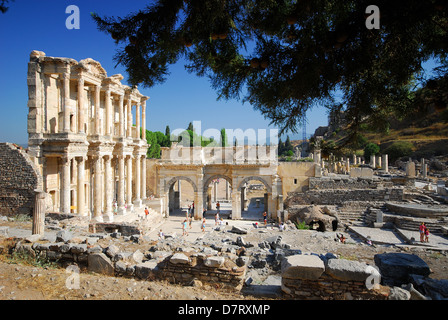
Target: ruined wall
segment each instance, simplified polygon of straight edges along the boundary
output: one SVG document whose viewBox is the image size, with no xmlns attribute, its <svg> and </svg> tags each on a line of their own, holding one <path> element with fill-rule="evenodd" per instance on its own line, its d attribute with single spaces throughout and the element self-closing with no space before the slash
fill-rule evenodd
<svg viewBox="0 0 448 320">
<path fill-rule="evenodd" d="M 153 196 L 158 197 L 158 192 L 157 187 L 158 175 L 157 164 L 159 160 L 160 159 L 146 159 L 146 187 L 147 197 L 151 196 L 149 195 L 155 195 Z"/>
<path fill-rule="evenodd" d="M 344 281 L 336 279 L 324 273 L 316 280 L 298 279 L 292 279 L 282 278 L 282 285 L 285 298 L 305 300 L 310 299 L 322 299 L 345 300 L 348 294 L 354 299 L 373 300 L 386 300 L 388 296 L 380 294 L 377 290 L 368 290 L 366 287 L 365 282 L 352 280 Z"/>
<path fill-rule="evenodd" d="M 379 284 L 380 276 L 379 272 L 373 272 L 374 267 L 368 265 L 362 262 L 339 259 L 329 256 L 319 256 L 316 254 L 299 254 L 290 256 L 282 260 L 282 290 L 285 298 L 306 300 L 325 299 L 341 300 L 350 299 L 365 299 L 384 300 L 388 296 L 381 292 Z M 372 274 L 375 274 L 376 280 L 372 281 Z M 373 289 L 373 284 L 378 285 Z M 371 284 L 372 286 L 367 287 L 367 284 Z"/>
<path fill-rule="evenodd" d="M 308 189 L 309 179 L 315 176 L 315 163 L 311 162 L 279 162 L 278 165 L 277 173 L 280 177 L 282 181 L 283 197 L 286 198 L 290 192 L 302 192 Z"/>
<path fill-rule="evenodd" d="M 34 190 L 42 187 L 42 179 L 35 166 L 28 155 L 21 149 L 10 143 L 0 143 L 0 215 L 33 214 L 35 193 Z"/>
<path fill-rule="evenodd" d="M 370 179 L 357 178 L 343 177 L 325 177 L 317 178 L 309 177 L 309 190 L 336 189 L 375 189 L 393 186 L 393 182 L 389 181 L 376 180 Z"/>
<path fill-rule="evenodd" d="M 187 284 L 194 280 L 198 280 L 204 283 L 212 283 L 224 285 L 239 290 L 242 288 L 243 282 L 246 272 L 246 266 L 239 267 L 231 260 L 222 256 L 206 256 L 205 254 L 187 253 L 177 253 L 173 255 L 159 264 L 157 274 L 159 278 L 175 283 Z"/>
<path fill-rule="evenodd" d="M 382 189 L 341 189 L 311 190 L 305 193 L 300 193 L 296 192 L 288 194 L 288 198 L 286 202 L 286 206 L 315 204 L 318 205 L 342 205 L 349 201 L 403 201 L 403 189 L 399 188 L 384 188 Z"/>
</svg>

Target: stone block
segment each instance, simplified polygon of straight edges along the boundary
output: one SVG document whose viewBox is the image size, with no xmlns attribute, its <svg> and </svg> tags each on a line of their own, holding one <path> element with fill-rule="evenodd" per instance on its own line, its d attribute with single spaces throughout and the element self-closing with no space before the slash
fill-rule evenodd
<svg viewBox="0 0 448 320">
<path fill-rule="evenodd" d="M 87 244 L 73 244 L 71 248 L 71 253 L 76 254 L 78 254 L 83 253 L 87 251 Z"/>
<path fill-rule="evenodd" d="M 105 254 L 101 253 L 94 253 L 89 255 L 88 260 L 88 270 L 94 272 L 102 274 L 110 275 L 110 276 L 114 275 L 114 267 L 111 261 Z"/>
<path fill-rule="evenodd" d="M 224 264 L 225 260 L 225 258 L 221 256 L 213 256 L 205 259 L 204 263 L 207 267 L 216 268 L 220 267 Z"/>
<path fill-rule="evenodd" d="M 120 249 L 116 246 L 114 245 L 110 245 L 106 250 L 106 255 L 111 258 L 113 258 L 119 251 L 120 253 Z"/>
<path fill-rule="evenodd" d="M 404 284 L 409 282 L 409 275 L 413 274 L 425 276 L 429 276 L 430 272 L 430 269 L 426 262 L 416 255 L 404 253 L 384 253 L 375 255 L 374 258 L 375 264 L 379 267 L 381 275 L 389 280 L 391 284 L 398 285 Z"/>
<path fill-rule="evenodd" d="M 170 262 L 174 264 L 188 264 L 190 263 L 190 259 L 184 254 L 180 253 L 176 253 L 170 258 Z"/>
<path fill-rule="evenodd" d="M 4 236 L 7 237 L 9 232 L 9 227 L 5 226 L 0 226 L 0 236 Z"/>
<path fill-rule="evenodd" d="M 135 267 L 135 275 L 139 278 L 143 280 L 148 279 L 152 274 L 158 270 L 158 266 L 157 262 L 153 260 L 150 260 L 143 263 L 137 264 Z"/>
<path fill-rule="evenodd" d="M 238 234 L 247 234 L 248 232 L 246 228 L 238 226 L 232 226 L 232 230 L 231 228 L 230 232 Z"/>
<path fill-rule="evenodd" d="M 282 278 L 294 279 L 313 280 L 317 280 L 322 274 L 325 270 L 325 266 L 322 260 L 318 256 L 312 255 L 293 255 L 288 257 L 283 260 L 281 266 L 281 270 Z"/>
<path fill-rule="evenodd" d="M 325 272 L 333 278 L 343 281 L 359 281 L 363 282 L 372 274 L 367 271 L 368 264 L 356 261 L 352 261 L 344 259 L 330 259 L 327 260 Z"/>
<path fill-rule="evenodd" d="M 56 241 L 59 242 L 67 242 L 73 238 L 73 237 L 72 233 L 66 230 L 60 230 L 56 235 Z"/>
</svg>

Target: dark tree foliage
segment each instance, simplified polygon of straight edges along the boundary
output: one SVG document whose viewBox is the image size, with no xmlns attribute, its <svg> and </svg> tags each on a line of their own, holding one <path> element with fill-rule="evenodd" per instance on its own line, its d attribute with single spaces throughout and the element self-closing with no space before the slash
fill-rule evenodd
<svg viewBox="0 0 448 320">
<path fill-rule="evenodd" d="M 7 7 L 8 2 L 12 2 L 15 0 L 0 0 L 0 12 L 2 13 L 6 13 L 9 8 L 8 5 Z"/>
<path fill-rule="evenodd" d="M 164 82 L 169 73 L 167 67 L 182 58 L 189 62 L 185 68 L 199 76 L 209 77 L 212 86 L 222 99 L 239 99 L 250 104 L 284 132 L 288 130 L 295 132 L 306 111 L 319 104 L 333 109 L 344 105 L 351 139 L 357 135 L 361 124 L 384 130 L 388 128 L 387 117 L 393 115 L 400 117 L 414 111 L 414 93 L 418 86 L 425 85 L 428 79 L 421 78 L 422 63 L 434 57 L 444 69 L 442 77 L 446 77 L 448 37 L 448 4 L 446 0 L 379 0 L 374 3 L 380 10 L 380 29 L 366 28 L 366 8 L 373 3 L 369 0 L 293 0 L 159 0 L 137 12 L 121 18 L 93 16 L 100 30 L 109 33 L 120 46 L 114 59 L 127 68 L 130 85 L 142 84 L 148 87 Z"/>
</svg>

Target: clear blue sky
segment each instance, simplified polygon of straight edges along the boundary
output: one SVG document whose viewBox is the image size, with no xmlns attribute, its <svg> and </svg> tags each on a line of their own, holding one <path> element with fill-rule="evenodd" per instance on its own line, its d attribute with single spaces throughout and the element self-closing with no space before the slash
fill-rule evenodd
<svg viewBox="0 0 448 320">
<path fill-rule="evenodd" d="M 26 143 L 28 139 L 27 130 L 27 101 L 28 97 L 27 82 L 27 65 L 31 50 L 44 51 L 47 56 L 67 57 L 79 60 L 90 57 L 100 62 L 109 75 L 120 73 L 124 76 L 123 83 L 127 84 L 127 74 L 122 66 L 115 67 L 113 57 L 117 46 L 109 36 L 99 31 L 89 13 L 94 11 L 102 16 L 124 16 L 146 6 L 149 0 L 116 1 L 96 0 L 85 1 L 45 0 L 40 1 L 24 0 L 16 0 L 9 4 L 9 10 L 4 14 L 0 14 L 0 37 L 1 41 L 0 60 L 0 142 Z M 182 62 L 170 67 L 171 74 L 165 83 L 152 88 L 139 88 L 141 93 L 150 97 L 147 109 L 147 129 L 164 132 L 167 124 L 172 130 L 179 128 L 186 128 L 190 121 L 201 121 L 202 132 L 209 128 L 222 129 L 275 129 L 259 112 L 254 110 L 251 105 L 235 101 L 216 101 L 217 95 L 206 78 L 201 78 L 186 72 Z M 313 133 L 318 126 L 327 125 L 327 114 L 325 109 L 314 109 L 308 113 L 308 121 L 307 130 L 308 134 Z M 69 14 L 65 13 L 68 5 L 77 5 L 80 11 L 80 29 L 67 29 L 65 24 Z M 293 139 L 301 139 L 301 128 L 298 134 L 289 136 Z"/>
</svg>

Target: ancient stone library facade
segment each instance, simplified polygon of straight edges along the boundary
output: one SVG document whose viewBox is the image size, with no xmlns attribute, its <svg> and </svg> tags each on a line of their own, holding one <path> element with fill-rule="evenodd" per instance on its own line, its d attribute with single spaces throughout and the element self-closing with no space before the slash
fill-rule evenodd
<svg viewBox="0 0 448 320">
<path fill-rule="evenodd" d="M 96 221 L 113 221 L 114 209 L 119 214 L 124 214 L 134 206 L 141 206 L 142 200 L 146 198 L 146 152 L 148 146 L 146 140 L 146 102 L 149 97 L 142 95 L 137 89 L 121 84 L 122 75 L 108 76 L 100 63 L 90 58 L 78 61 L 68 58 L 47 57 L 42 51 L 31 51 L 27 77 L 29 94 L 28 107 L 28 139 L 29 154 L 42 176 L 42 188 L 50 197 L 54 211 L 65 213 L 75 212 L 84 216 L 90 215 Z"/>
</svg>

